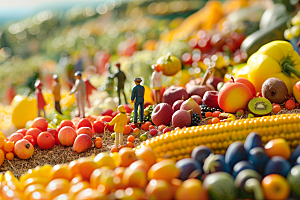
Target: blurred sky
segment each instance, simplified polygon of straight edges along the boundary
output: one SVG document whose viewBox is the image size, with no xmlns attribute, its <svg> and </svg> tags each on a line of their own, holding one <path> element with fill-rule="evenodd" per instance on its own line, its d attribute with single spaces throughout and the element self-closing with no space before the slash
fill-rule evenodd
<svg viewBox="0 0 300 200">
<path fill-rule="evenodd" d="M 67 9 L 75 5 L 90 6 L 97 5 L 106 0 L 0 0 L 0 25 L 1 25 L 19 20 L 20 20 L 38 13 L 39 11 L 49 9 L 49 10 L 60 9 Z"/>
</svg>

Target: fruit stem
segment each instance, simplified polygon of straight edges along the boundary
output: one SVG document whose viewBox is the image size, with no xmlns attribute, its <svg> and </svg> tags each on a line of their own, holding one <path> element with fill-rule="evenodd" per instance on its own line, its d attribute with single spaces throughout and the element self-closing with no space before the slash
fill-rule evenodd
<svg viewBox="0 0 300 200">
<path fill-rule="evenodd" d="M 296 69 L 294 68 L 294 64 L 292 60 L 291 61 L 290 56 L 287 56 L 287 57 L 283 59 L 280 63 L 282 70 L 282 72 L 288 76 L 291 76 L 291 73 L 295 74 L 299 79 L 300 77 L 300 72 Z"/>
<path fill-rule="evenodd" d="M 233 75 L 231 78 L 234 84 L 235 81 Z"/>
<path fill-rule="evenodd" d="M 209 66 L 206 71 L 203 77 L 203 79 L 201 83 L 200 82 L 200 86 L 205 85 L 206 85 L 207 80 L 210 78 L 213 73 L 212 68 L 213 68 L 209 63 Z"/>
<path fill-rule="evenodd" d="M 171 61 L 171 53 L 169 51 L 167 54 L 167 61 Z"/>
<path fill-rule="evenodd" d="M 251 178 L 249 179 L 245 182 L 245 186 L 244 186 L 246 191 L 249 192 L 253 192 L 254 196 L 254 199 L 259 200 L 263 200 L 264 198 L 263 192 L 259 181 L 255 178 Z"/>
</svg>

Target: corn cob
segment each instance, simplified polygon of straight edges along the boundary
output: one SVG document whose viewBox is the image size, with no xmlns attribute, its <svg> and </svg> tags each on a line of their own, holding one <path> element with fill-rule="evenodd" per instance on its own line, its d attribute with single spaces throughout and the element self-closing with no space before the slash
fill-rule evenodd
<svg viewBox="0 0 300 200">
<path fill-rule="evenodd" d="M 225 154 L 226 150 L 230 144 L 236 141 L 240 141 L 244 142 L 248 134 L 252 132 L 256 132 L 261 136 L 263 144 L 265 144 L 272 139 L 277 138 L 284 138 L 290 146 L 293 151 L 300 142 L 300 114 L 281 114 L 283 115 L 262 116 L 264 117 L 242 119 L 233 121 L 207 125 L 190 127 L 178 130 L 174 130 L 147 140 L 140 145 L 136 147 L 136 150 L 145 146 L 150 146 L 153 150 L 159 161 L 167 157 L 176 161 L 189 157 L 193 149 L 198 146 L 204 145 L 211 149 L 215 154 Z"/>
</svg>

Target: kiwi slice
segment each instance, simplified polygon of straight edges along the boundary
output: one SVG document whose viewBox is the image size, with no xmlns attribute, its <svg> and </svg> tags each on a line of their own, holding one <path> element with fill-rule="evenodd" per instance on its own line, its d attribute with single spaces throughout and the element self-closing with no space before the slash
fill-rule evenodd
<svg viewBox="0 0 300 200">
<path fill-rule="evenodd" d="M 258 97 L 251 99 L 248 104 L 248 108 L 250 112 L 254 114 L 256 116 L 261 116 L 266 115 L 272 112 L 272 106 L 271 102 L 267 99 L 263 97 Z"/>
</svg>

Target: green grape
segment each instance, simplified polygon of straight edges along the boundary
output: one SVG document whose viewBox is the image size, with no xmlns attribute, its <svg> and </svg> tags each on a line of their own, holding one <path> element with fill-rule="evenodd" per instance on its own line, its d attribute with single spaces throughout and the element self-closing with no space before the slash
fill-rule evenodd
<svg viewBox="0 0 300 200">
<path fill-rule="evenodd" d="M 292 35 L 291 29 L 286 29 L 284 32 L 284 38 L 287 40 L 291 40 L 293 37 L 293 33 Z"/>
<path fill-rule="evenodd" d="M 298 37 L 300 34 L 300 26 L 298 25 L 296 25 L 291 28 L 291 33 L 294 37 Z"/>
</svg>

